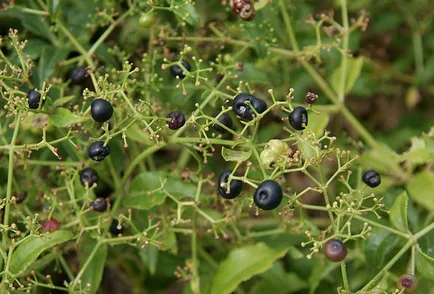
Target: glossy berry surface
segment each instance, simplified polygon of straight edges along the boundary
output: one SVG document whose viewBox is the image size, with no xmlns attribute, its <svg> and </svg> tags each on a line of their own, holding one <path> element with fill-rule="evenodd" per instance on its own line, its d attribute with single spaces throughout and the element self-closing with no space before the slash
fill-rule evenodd
<svg viewBox="0 0 434 294">
<path fill-rule="evenodd" d="M 177 111 L 167 114 L 169 115 L 166 117 L 172 119 L 167 123 L 170 129 L 175 130 L 181 128 L 185 123 L 185 118 L 183 114 Z"/>
<path fill-rule="evenodd" d="M 290 125 L 295 129 L 298 130 L 304 130 L 305 128 L 308 124 L 308 115 L 307 110 L 303 107 L 299 106 L 294 109 L 288 116 Z"/>
<path fill-rule="evenodd" d="M 362 177 L 362 181 L 367 185 L 372 188 L 374 188 L 380 185 L 381 183 L 381 178 L 379 174 L 374 170 L 369 170 L 364 173 Z"/>
<path fill-rule="evenodd" d="M 242 118 L 248 120 L 252 120 L 254 115 L 256 115 L 252 108 L 258 113 L 263 113 L 267 109 L 267 105 L 264 100 L 257 98 L 250 94 L 246 93 L 241 93 L 236 96 L 233 101 L 232 106 L 235 113 Z M 246 104 L 247 101 L 249 101 L 250 105 Z"/>
<path fill-rule="evenodd" d="M 178 65 L 174 65 L 170 67 L 171 71 L 171 72 L 174 77 L 179 77 L 180 79 L 184 79 L 185 77 L 184 70 Z M 191 64 L 184 60 L 181 63 L 183 66 L 187 71 L 191 71 Z"/>
<path fill-rule="evenodd" d="M 331 261 L 335 262 L 339 262 L 342 261 L 346 258 L 347 254 L 347 250 L 345 244 L 341 241 L 337 239 L 329 239 L 325 244 L 323 249 L 325 257 Z"/>
<path fill-rule="evenodd" d="M 229 175 L 231 174 L 231 170 L 227 169 L 223 171 L 222 171 L 219 177 L 217 186 L 219 194 L 224 198 L 227 199 L 233 199 L 238 196 L 241 192 L 243 187 L 243 183 L 242 181 L 233 179 L 230 183 L 229 191 L 228 192 L 227 186 Z"/>
<path fill-rule="evenodd" d="M 110 148 L 107 144 L 107 146 L 104 146 L 104 142 L 100 141 L 96 141 L 91 144 L 88 149 L 88 155 L 92 160 L 100 162 L 100 161 L 104 160 L 104 158 L 110 154 Z"/>
<path fill-rule="evenodd" d="M 398 288 L 400 289 L 405 288 L 407 293 L 411 293 L 415 291 L 418 287 L 418 281 L 416 277 L 414 275 L 410 274 L 404 274 L 400 276 L 398 283 Z"/>
<path fill-rule="evenodd" d="M 118 235 L 123 233 L 124 229 L 125 228 L 121 225 L 119 228 L 119 221 L 117 219 L 113 219 L 109 229 L 111 234 L 115 236 L 119 236 Z"/>
<path fill-rule="evenodd" d="M 113 107 L 111 103 L 106 100 L 98 98 L 93 101 L 91 105 L 91 115 L 94 120 L 98 122 L 104 122 L 109 121 L 113 114 Z"/>
<path fill-rule="evenodd" d="M 147 28 L 151 27 L 154 22 L 154 16 L 153 12 L 146 12 L 148 13 L 143 13 L 140 17 L 138 23 L 139 21 L 139 25 L 145 28 Z"/>
<path fill-rule="evenodd" d="M 108 205 L 106 199 L 101 197 L 98 197 L 90 203 L 90 205 L 91 209 L 98 212 L 102 212 L 106 211 Z"/>
<path fill-rule="evenodd" d="M 254 194 L 253 199 L 257 207 L 264 210 L 272 210 L 278 207 L 282 200 L 283 195 L 281 187 L 276 181 L 272 180 L 266 180 L 260 184 L 256 190 Z"/>
<path fill-rule="evenodd" d="M 41 231 L 44 232 L 53 232 L 58 230 L 60 226 L 60 223 L 55 219 L 48 219 L 50 220 L 46 220 L 41 223 Z"/>
<path fill-rule="evenodd" d="M 86 69 L 83 67 L 77 67 L 72 70 L 71 69 L 70 76 L 71 82 L 74 84 L 80 84 L 85 80 L 86 74 Z"/>
<path fill-rule="evenodd" d="M 98 179 L 98 174 L 94 169 L 90 168 L 84 168 L 80 173 L 80 181 L 84 187 L 85 186 L 88 185 L 88 187 L 92 187 L 93 185 L 97 183 Z"/>
<path fill-rule="evenodd" d="M 225 126 L 230 129 L 234 128 L 233 127 L 233 122 L 229 114 L 225 113 L 223 113 L 223 114 L 219 116 L 218 121 Z M 228 131 L 224 128 L 221 126 L 217 124 L 214 124 L 213 127 L 217 132 L 222 133 L 227 133 Z M 213 116 L 215 117 L 219 114 L 217 113 Z"/>
<path fill-rule="evenodd" d="M 41 94 L 34 89 L 32 89 L 28 91 L 27 95 L 28 105 L 30 109 L 38 109 L 41 98 Z M 42 104 L 44 103 L 43 101 Z"/>
</svg>

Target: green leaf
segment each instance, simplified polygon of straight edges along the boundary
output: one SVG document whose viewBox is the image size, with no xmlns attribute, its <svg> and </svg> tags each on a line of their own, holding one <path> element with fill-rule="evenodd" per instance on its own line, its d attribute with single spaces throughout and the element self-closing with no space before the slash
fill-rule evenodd
<svg viewBox="0 0 434 294">
<path fill-rule="evenodd" d="M 124 199 L 123 203 L 126 207 L 144 210 L 148 210 L 155 206 L 163 204 L 167 196 L 165 192 L 161 190 L 153 191 L 161 187 L 161 180 L 165 180 L 164 186 L 164 190 L 176 196 L 193 196 L 196 192 L 196 185 L 189 183 L 187 183 L 176 177 L 161 171 L 159 172 L 145 172 L 138 175 L 132 182 L 130 186 L 129 193 L 130 197 Z M 151 191 L 155 192 L 150 193 Z"/>
<path fill-rule="evenodd" d="M 416 202 L 428 209 L 428 210 L 433 211 L 434 209 L 434 198 L 432 195 L 432 191 L 434 191 L 434 173 L 428 171 L 424 171 L 418 174 L 417 174 L 408 182 L 407 186 L 407 190 L 411 198 Z"/>
<path fill-rule="evenodd" d="M 38 257 L 41 253 L 50 248 L 56 245 L 61 244 L 68 241 L 73 238 L 73 233 L 69 231 L 63 230 L 58 230 L 58 231 L 45 235 L 41 236 L 41 237 L 33 235 L 18 245 L 17 249 L 12 254 L 10 262 L 11 266 L 11 271 L 14 273 L 18 273 L 27 269 Z"/>
<path fill-rule="evenodd" d="M 178 246 L 176 236 L 174 232 L 172 231 L 168 231 L 164 233 L 161 239 L 163 249 L 166 249 L 171 253 L 176 255 L 178 252 Z"/>
<path fill-rule="evenodd" d="M 152 275 L 154 275 L 156 271 L 158 264 L 158 260 L 159 252 L 158 248 L 154 245 L 149 245 L 146 250 L 147 251 L 142 250 L 138 253 L 142 261 L 147 267 Z"/>
<path fill-rule="evenodd" d="M 314 268 L 310 277 L 309 278 L 308 283 L 310 287 L 309 294 L 314 294 L 319 285 L 322 280 L 326 277 L 340 265 L 339 263 L 328 263 L 324 264 L 320 264 Z"/>
<path fill-rule="evenodd" d="M 193 26 L 199 24 L 200 20 L 200 16 L 195 7 L 191 4 L 190 3 L 185 5 L 183 0 L 175 0 L 175 5 L 179 7 L 172 10 L 177 15 L 184 21 Z"/>
<path fill-rule="evenodd" d="M 385 144 L 379 143 L 376 148 L 368 150 L 363 153 L 361 157 L 362 162 L 367 166 L 378 171 L 379 173 L 384 174 L 390 174 L 391 170 L 399 170 L 400 168 L 399 164 L 400 160 L 398 154 Z"/>
<path fill-rule="evenodd" d="M 346 94 L 350 92 L 358 78 L 359 78 L 363 65 L 363 57 L 356 57 L 358 58 L 347 59 L 347 71 L 345 83 L 345 92 Z M 333 73 L 332 72 L 331 82 L 333 89 L 337 92 L 339 92 L 341 75 L 341 67 L 335 69 Z"/>
<path fill-rule="evenodd" d="M 212 282 L 211 294 L 228 294 L 235 290 L 240 283 L 251 278 L 253 276 L 263 272 L 271 268 L 274 262 L 285 255 L 288 249 L 275 250 L 268 247 L 263 243 L 256 243 L 258 244 L 246 246 L 232 250 L 229 255 L 218 267 Z"/>
<path fill-rule="evenodd" d="M 149 135 L 144 132 L 139 128 L 138 124 L 134 124 L 130 127 L 129 127 L 125 134 L 126 134 L 127 138 L 128 138 L 143 144 L 146 146 L 150 146 L 153 144 L 151 140 L 149 139 Z"/>
<path fill-rule="evenodd" d="M 421 274 L 422 275 L 427 278 L 434 281 L 434 258 L 424 253 L 421 249 L 419 245 L 417 245 L 416 256 L 416 265 L 417 269 Z"/>
<path fill-rule="evenodd" d="M 86 268 L 82 276 L 82 285 L 86 285 L 89 283 L 91 286 L 91 293 L 95 293 L 98 291 L 103 275 L 104 268 L 107 256 L 107 250 L 108 248 L 106 243 L 104 243 L 99 245 L 94 256 Z M 79 252 L 81 267 L 84 265 L 89 258 L 89 254 L 90 255 L 97 245 L 97 241 L 88 237 L 81 239 L 83 240 L 80 244 L 80 252 Z"/>
<path fill-rule="evenodd" d="M 245 161 L 250 158 L 250 157 L 252 154 L 252 150 L 244 151 L 237 150 L 233 150 L 223 147 L 222 146 L 221 153 L 221 154 L 225 161 Z"/>
<path fill-rule="evenodd" d="M 40 87 L 44 81 L 48 80 L 52 76 L 57 65 L 59 61 L 63 60 L 69 55 L 69 50 L 56 48 L 49 46 L 41 48 L 41 53 L 38 64 L 33 71 L 33 78 L 37 87 Z"/>
<path fill-rule="evenodd" d="M 399 237 L 391 232 L 384 230 L 377 230 L 372 232 L 365 244 L 365 254 L 368 264 L 371 264 L 373 268 L 377 269 L 381 268 L 385 261 L 389 256 L 390 254 L 399 243 Z"/>
<path fill-rule="evenodd" d="M 305 140 L 309 140 L 309 136 L 311 136 L 311 132 L 315 134 L 316 138 L 318 138 L 322 136 L 329 122 L 329 116 L 327 113 L 323 112 L 319 115 L 313 112 L 310 112 L 309 115 L 308 129 L 312 132 L 306 131 L 301 135 Z M 297 144 L 298 148 L 300 149 L 310 157 L 315 157 L 316 153 L 314 149 L 308 144 L 300 140 Z"/>
<path fill-rule="evenodd" d="M 87 118 L 83 117 L 77 115 L 73 113 L 68 109 L 64 108 L 56 108 L 54 112 L 55 113 L 50 114 L 49 117 L 49 123 L 57 127 L 67 127 L 73 124 L 79 123 L 85 121 L 86 119 Z"/>
<path fill-rule="evenodd" d="M 394 203 L 390 210 L 390 215 L 389 215 L 392 225 L 399 230 L 404 232 L 408 232 L 409 231 L 407 214 L 408 200 L 408 196 L 406 191 L 404 191 L 396 198 Z"/>
<path fill-rule="evenodd" d="M 259 285 L 254 294 L 267 294 L 271 293 L 276 294 L 284 294 L 293 293 L 304 289 L 308 287 L 308 283 L 302 279 L 294 273 L 286 273 L 281 262 L 276 262 L 268 271 L 264 272 L 261 276 L 263 280 Z"/>
</svg>

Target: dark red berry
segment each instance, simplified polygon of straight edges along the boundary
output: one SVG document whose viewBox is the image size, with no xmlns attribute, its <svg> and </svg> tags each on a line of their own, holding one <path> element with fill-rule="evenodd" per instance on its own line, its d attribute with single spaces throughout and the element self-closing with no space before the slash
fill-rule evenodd
<svg viewBox="0 0 434 294">
<path fill-rule="evenodd" d="M 243 182 L 239 180 L 231 179 L 228 192 L 227 186 L 230 173 L 231 175 L 231 170 L 227 169 L 223 171 L 222 171 L 219 177 L 218 182 L 217 188 L 219 193 L 223 198 L 228 199 L 233 199 L 238 196 L 241 192 L 243 187 Z"/>
<path fill-rule="evenodd" d="M 17 204 L 22 203 L 25 199 L 27 195 L 27 193 L 25 192 L 15 192 L 11 195 L 15 197 L 16 201 Z"/>
<path fill-rule="evenodd" d="M 106 100 L 99 98 L 93 101 L 91 105 L 91 115 L 94 120 L 98 122 L 104 122 L 109 121 L 113 114 L 113 107 L 111 103 Z"/>
<path fill-rule="evenodd" d="M 185 118 L 183 114 L 177 111 L 167 114 L 169 115 L 166 117 L 171 119 L 168 123 L 169 128 L 173 130 L 175 130 L 181 128 L 185 123 Z"/>
<path fill-rule="evenodd" d="M 53 232 L 58 230 L 60 226 L 60 223 L 55 219 L 48 219 L 50 220 L 46 220 L 41 223 L 41 231 L 44 232 Z"/>
<path fill-rule="evenodd" d="M 337 239 L 330 239 L 324 244 L 324 248 L 323 249 L 325 257 L 331 261 L 335 262 L 339 262 L 344 260 L 346 258 L 347 254 L 347 250 L 345 244 L 341 241 Z"/>
<path fill-rule="evenodd" d="M 70 74 L 71 82 L 74 84 L 80 84 L 85 80 L 86 74 L 86 69 L 83 67 L 77 67 L 72 70 L 71 70 Z"/>
<path fill-rule="evenodd" d="M 174 77 L 179 77 L 180 79 L 184 79 L 185 77 L 184 69 L 183 69 L 178 65 L 174 65 L 172 66 L 171 67 L 171 72 Z M 187 71 L 191 71 L 191 64 L 184 60 L 181 63 L 183 66 Z"/>
<path fill-rule="evenodd" d="M 308 104 L 313 104 L 317 101 L 318 97 L 319 96 L 311 92 L 308 92 L 305 97 L 305 102 Z"/>
<path fill-rule="evenodd" d="M 267 109 L 267 105 L 264 100 L 257 98 L 250 94 L 246 93 L 241 93 L 236 96 L 233 101 L 232 106 L 235 113 L 242 118 L 248 120 L 252 120 L 254 115 L 256 115 L 252 108 L 258 113 L 263 113 Z M 250 102 L 250 105 L 245 103 Z"/>
<path fill-rule="evenodd" d="M 289 115 L 289 122 L 292 127 L 297 130 L 304 130 L 305 128 L 308 124 L 308 115 L 307 110 L 303 107 L 299 106 L 294 109 Z"/>
<path fill-rule="evenodd" d="M 411 293 L 415 291 L 418 287 L 418 281 L 416 277 L 414 275 L 410 274 L 404 274 L 400 276 L 398 284 L 398 288 L 400 289 L 405 288 L 407 293 Z"/>
<path fill-rule="evenodd" d="M 117 236 L 120 234 L 122 234 L 124 230 L 124 228 L 121 224 L 119 227 L 119 221 L 117 219 L 113 219 L 113 220 L 110 226 L 110 229 L 109 229 L 112 235 Z"/>
<path fill-rule="evenodd" d="M 381 178 L 379 174 L 374 170 L 371 170 L 367 171 L 363 174 L 362 179 L 363 182 L 370 187 L 374 188 L 380 185 L 381 183 Z"/>
<path fill-rule="evenodd" d="M 230 129 L 234 128 L 233 127 L 233 122 L 229 114 L 225 113 L 223 113 L 223 114 L 219 116 L 218 121 L 225 126 Z M 228 131 L 220 125 L 218 124 L 214 124 L 213 127 L 217 132 L 223 133 L 227 133 Z M 218 112 L 213 115 L 215 117 L 217 117 L 219 113 Z"/>
<path fill-rule="evenodd" d="M 107 144 L 107 146 L 104 146 L 104 142 L 100 141 L 96 141 L 91 144 L 88 149 L 88 155 L 92 160 L 100 162 L 100 161 L 104 160 L 104 158 L 110 154 L 110 148 Z"/>
<path fill-rule="evenodd" d="M 218 73 L 215 78 L 217 84 L 219 84 L 224 77 L 224 74 L 220 73 Z"/>
<path fill-rule="evenodd" d="M 251 0 L 233 0 L 232 7 L 233 12 L 239 15 L 241 19 L 248 21 L 249 21 L 253 20 L 256 14 L 255 10 L 254 5 Z"/>
<path fill-rule="evenodd" d="M 38 109 L 41 98 L 41 94 L 34 89 L 32 89 L 28 91 L 27 96 L 28 101 L 28 105 L 30 109 Z M 42 104 L 44 104 L 44 101 L 42 101 Z"/>
<path fill-rule="evenodd" d="M 98 212 L 102 212 L 106 211 L 108 205 L 106 199 L 107 198 L 98 197 L 90 203 L 90 205 L 91 209 Z"/>
<path fill-rule="evenodd" d="M 261 183 L 255 191 L 253 199 L 257 207 L 264 210 L 272 210 L 278 207 L 282 200 L 283 195 L 281 187 L 276 181 L 272 180 L 266 180 Z"/>
<path fill-rule="evenodd" d="M 80 181 L 84 187 L 85 186 L 91 187 L 98 182 L 98 174 L 94 169 L 90 168 L 84 168 L 80 173 Z"/>
</svg>

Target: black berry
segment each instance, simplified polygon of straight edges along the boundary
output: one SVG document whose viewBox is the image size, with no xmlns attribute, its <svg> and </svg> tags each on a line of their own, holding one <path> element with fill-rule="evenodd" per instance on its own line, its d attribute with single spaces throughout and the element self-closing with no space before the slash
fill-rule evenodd
<svg viewBox="0 0 434 294">
<path fill-rule="evenodd" d="M 90 205 L 91 209 L 98 212 L 102 212 L 106 211 L 108 205 L 106 199 L 101 197 L 98 197 L 90 203 Z"/>
<path fill-rule="evenodd" d="M 398 284 L 398 288 L 403 289 L 401 288 L 405 288 L 407 293 L 411 293 L 415 291 L 417 289 L 418 285 L 418 281 L 416 277 L 414 275 L 410 274 L 404 274 L 400 276 Z"/>
<path fill-rule="evenodd" d="M 283 194 L 282 195 L 282 190 L 280 186 L 276 181 L 272 180 L 266 180 L 261 183 L 255 191 L 253 199 L 257 207 L 264 210 L 272 210 L 278 207 L 281 203 Z"/>
<path fill-rule="evenodd" d="M 241 93 L 236 96 L 233 101 L 232 106 L 235 113 L 242 118 L 248 120 L 252 120 L 255 113 L 252 109 L 252 106 L 258 114 L 263 113 L 267 109 L 267 105 L 264 100 L 257 98 L 250 94 L 246 93 Z M 246 104 L 246 102 L 250 102 L 250 105 Z"/>
<path fill-rule="evenodd" d="M 323 249 L 325 257 L 331 261 L 335 262 L 339 262 L 344 260 L 345 259 L 347 255 L 347 251 L 346 247 L 343 242 L 337 239 L 329 239 L 325 244 Z"/>
<path fill-rule="evenodd" d="M 15 192 L 11 195 L 15 197 L 16 201 L 17 204 L 22 203 L 25 199 L 27 195 L 27 193 L 25 192 Z"/>
<path fill-rule="evenodd" d="M 371 170 L 367 171 L 363 174 L 362 179 L 363 182 L 370 187 L 374 188 L 380 185 L 381 183 L 381 178 L 379 174 L 374 170 Z"/>
<path fill-rule="evenodd" d="M 241 192 L 243 187 L 243 182 L 239 180 L 232 179 L 230 182 L 230 188 L 228 192 L 227 185 L 229 176 L 232 172 L 228 169 L 227 169 L 223 171 L 222 171 L 219 177 L 217 186 L 219 194 L 224 198 L 227 199 L 233 199 L 238 196 Z"/>
<path fill-rule="evenodd" d="M 233 122 L 229 114 L 225 113 L 223 113 L 218 119 L 219 122 L 228 128 L 231 129 L 233 128 Z M 214 124 L 213 127 L 217 132 L 223 133 L 227 133 L 228 131 L 224 128 L 221 126 L 217 124 Z M 218 112 L 214 114 L 214 117 L 217 117 L 218 113 L 219 114 Z"/>
<path fill-rule="evenodd" d="M 181 128 L 185 123 L 185 118 L 183 114 L 177 111 L 167 114 L 169 115 L 166 117 L 171 119 L 168 123 L 169 128 L 173 130 L 175 130 Z"/>
<path fill-rule="evenodd" d="M 77 67 L 72 70 L 71 70 L 70 74 L 71 82 L 74 84 L 80 84 L 85 80 L 86 74 L 86 69 L 83 67 Z"/>
<path fill-rule="evenodd" d="M 92 160 L 97 161 L 103 161 L 105 157 L 109 155 L 110 153 L 110 148 L 107 144 L 107 146 L 104 146 L 104 142 L 100 141 L 96 141 L 91 144 L 88 149 L 88 155 Z"/>
<path fill-rule="evenodd" d="M 92 187 L 98 180 L 98 174 L 94 169 L 90 168 L 84 168 L 80 173 L 80 181 L 84 187 L 85 186 L 88 185 L 88 187 Z"/>
<path fill-rule="evenodd" d="M 113 114 L 113 107 L 111 103 L 106 100 L 99 98 L 93 101 L 91 105 L 91 114 L 93 119 L 98 122 L 104 122 L 110 120 Z"/>
<path fill-rule="evenodd" d="M 110 229 L 109 229 L 112 235 L 117 236 L 120 234 L 122 234 L 124 230 L 124 228 L 121 224 L 119 227 L 119 221 L 117 219 L 113 219 L 113 220 L 110 226 Z"/>
<path fill-rule="evenodd" d="M 27 96 L 28 101 L 28 105 L 30 109 L 38 109 L 39 107 L 39 103 L 41 99 L 41 94 L 34 89 L 32 89 L 28 91 Z M 44 104 L 44 101 L 41 103 Z"/>
<path fill-rule="evenodd" d="M 304 130 L 305 128 L 308 124 L 308 115 L 307 110 L 303 107 L 299 106 L 294 109 L 289 115 L 289 122 L 292 127 L 297 130 Z"/>
<path fill-rule="evenodd" d="M 185 77 L 184 70 L 178 65 L 175 65 L 171 66 L 171 72 L 174 77 L 179 77 L 180 79 L 184 79 Z M 187 71 L 191 71 L 191 64 L 184 60 L 181 63 L 183 66 Z"/>
</svg>

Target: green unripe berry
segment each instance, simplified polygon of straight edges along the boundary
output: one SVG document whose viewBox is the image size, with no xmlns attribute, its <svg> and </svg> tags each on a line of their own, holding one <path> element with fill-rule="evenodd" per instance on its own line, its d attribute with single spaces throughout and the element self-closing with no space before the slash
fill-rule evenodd
<svg viewBox="0 0 434 294">
<path fill-rule="evenodd" d="M 147 12 L 142 14 L 139 19 L 139 25 L 143 27 L 148 28 L 152 26 L 154 22 L 154 13 L 152 12 Z"/>
</svg>

